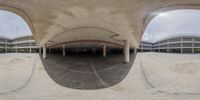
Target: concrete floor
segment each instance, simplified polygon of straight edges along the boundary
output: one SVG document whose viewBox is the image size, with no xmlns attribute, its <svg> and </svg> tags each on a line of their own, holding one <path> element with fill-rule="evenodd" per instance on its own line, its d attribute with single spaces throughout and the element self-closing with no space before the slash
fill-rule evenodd
<svg viewBox="0 0 200 100">
<path fill-rule="evenodd" d="M 107 88 L 98 89 L 88 90 L 89 87 L 80 89 L 74 89 L 71 87 L 63 86 L 58 84 L 49 76 L 49 72 L 47 73 L 43 64 L 39 55 L 37 54 L 6 54 L 0 55 L 0 76 L 0 100 L 67 100 L 89 100 L 93 99 L 98 100 L 135 100 L 133 99 L 140 100 L 199 100 L 200 98 L 199 92 L 200 88 L 199 81 L 200 72 L 199 67 L 199 63 L 200 55 L 192 55 L 188 54 L 182 55 L 178 54 L 138 53 L 134 62 L 134 63 L 129 72 L 123 80 L 116 84 Z M 91 68 L 83 71 L 86 72 L 92 72 Z M 51 65 L 50 69 L 55 69 Z"/>
<path fill-rule="evenodd" d="M 92 89 L 98 89 L 107 88 L 116 84 L 123 80 L 126 76 L 131 68 L 134 61 L 134 54 L 131 54 L 131 60 L 129 64 L 125 63 L 123 63 L 124 59 L 124 58 L 123 54 L 117 54 L 119 53 L 107 55 L 107 57 L 102 57 L 102 55 L 87 54 L 81 53 L 83 54 L 78 53 L 80 54 L 69 54 L 64 57 L 60 54 L 49 54 L 47 59 L 42 59 L 42 64 L 43 62 L 44 67 L 51 78 L 57 83 L 63 86 L 70 88 L 79 89 L 83 89 L 87 90 Z"/>
</svg>

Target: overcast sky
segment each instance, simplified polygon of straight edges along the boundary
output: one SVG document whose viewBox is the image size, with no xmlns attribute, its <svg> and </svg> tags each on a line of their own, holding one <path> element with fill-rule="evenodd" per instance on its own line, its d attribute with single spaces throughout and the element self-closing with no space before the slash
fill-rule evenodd
<svg viewBox="0 0 200 100">
<path fill-rule="evenodd" d="M 150 41 L 156 41 L 160 39 L 164 38 L 168 36 L 182 34 L 199 34 L 200 36 L 200 10 L 174 10 L 176 11 L 172 11 L 165 13 L 163 13 L 154 18 L 147 27 L 147 28 L 143 36 L 143 40 Z"/>
<path fill-rule="evenodd" d="M 0 10 L 0 33 L 1 37 L 2 35 L 7 37 L 12 38 L 19 36 L 26 35 L 28 35 L 32 34 L 30 30 L 30 29 L 25 21 L 19 16 L 13 13 L 5 11 Z M 18 33 L 17 30 L 17 26 L 18 28 Z"/>
</svg>

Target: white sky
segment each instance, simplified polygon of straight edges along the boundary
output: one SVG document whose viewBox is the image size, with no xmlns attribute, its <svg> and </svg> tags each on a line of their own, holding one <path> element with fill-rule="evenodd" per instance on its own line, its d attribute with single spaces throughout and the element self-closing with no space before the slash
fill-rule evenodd
<svg viewBox="0 0 200 100">
<path fill-rule="evenodd" d="M 191 34 L 196 35 L 196 34 L 200 35 L 200 10 L 192 10 L 186 9 L 188 10 L 176 10 L 167 12 L 163 14 L 159 15 L 152 20 L 147 27 L 147 28 L 143 36 L 143 39 L 141 40 L 149 41 L 153 42 L 158 40 L 172 35 L 185 34 Z"/>
<path fill-rule="evenodd" d="M 5 36 L 11 38 L 12 38 L 24 35 L 30 35 L 32 34 L 29 27 L 25 21 L 19 16 L 13 13 L 6 11 L 0 10 L 0 36 Z M 18 33 L 17 30 L 17 26 L 18 28 Z"/>
</svg>

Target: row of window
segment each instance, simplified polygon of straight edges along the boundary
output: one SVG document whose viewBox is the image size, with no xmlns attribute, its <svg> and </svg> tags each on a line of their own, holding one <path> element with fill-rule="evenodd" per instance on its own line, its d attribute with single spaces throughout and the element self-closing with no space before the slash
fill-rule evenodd
<svg viewBox="0 0 200 100">
<path fill-rule="evenodd" d="M 191 43 L 181 43 L 183 44 L 179 43 L 174 43 L 176 44 L 170 44 L 168 45 L 166 44 L 158 46 L 160 45 L 153 46 L 155 45 L 148 46 L 144 45 L 140 45 L 139 49 L 140 48 L 161 48 L 174 47 L 181 47 L 182 44 L 182 47 L 194 47 L 192 46 L 196 47 L 200 47 L 200 43 L 193 43 L 195 44 Z"/>
<path fill-rule="evenodd" d="M 13 40 L 9 40 L 1 38 L 0 37 L 0 42 L 4 43 L 5 42 L 11 43 L 16 42 L 24 41 L 29 40 L 35 40 L 31 37 L 21 37 L 23 38 L 18 38 Z"/>
</svg>

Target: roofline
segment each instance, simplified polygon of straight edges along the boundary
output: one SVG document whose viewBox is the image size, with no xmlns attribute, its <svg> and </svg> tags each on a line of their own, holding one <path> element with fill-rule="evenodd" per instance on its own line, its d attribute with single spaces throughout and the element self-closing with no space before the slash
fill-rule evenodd
<svg viewBox="0 0 200 100">
<path fill-rule="evenodd" d="M 8 40 L 10 40 L 12 39 L 4 35 L 0 35 L 0 39 L 1 38 Z"/>
<path fill-rule="evenodd" d="M 31 35 L 26 35 L 18 36 L 14 38 L 9 38 L 8 36 L 0 35 L 0 39 L 1 38 L 8 40 L 14 40 L 19 38 L 32 37 L 34 36 Z"/>
<path fill-rule="evenodd" d="M 145 40 L 142 40 L 142 42 L 155 43 L 161 42 L 162 41 L 171 39 L 181 37 L 200 37 L 200 34 L 196 35 L 191 34 L 187 33 L 183 33 L 179 34 L 171 35 L 169 36 L 161 39 L 157 39 L 159 40 L 153 42 Z"/>
<path fill-rule="evenodd" d="M 12 38 L 12 40 L 15 39 L 28 37 L 34 37 L 31 35 L 20 35 L 22 36 L 18 36 L 14 38 Z"/>
</svg>

